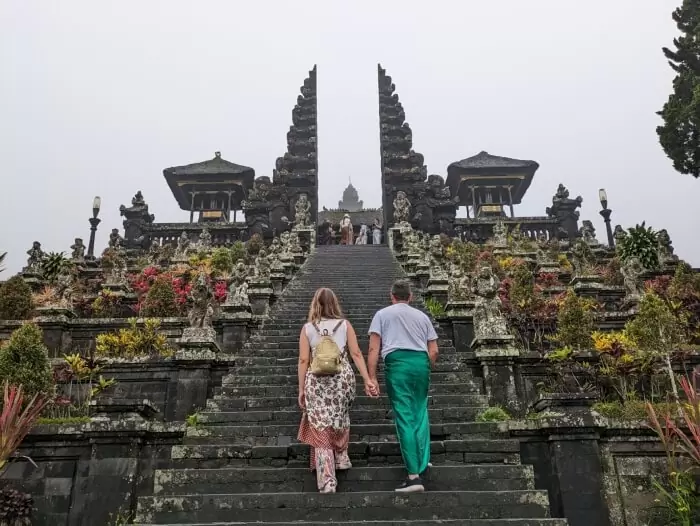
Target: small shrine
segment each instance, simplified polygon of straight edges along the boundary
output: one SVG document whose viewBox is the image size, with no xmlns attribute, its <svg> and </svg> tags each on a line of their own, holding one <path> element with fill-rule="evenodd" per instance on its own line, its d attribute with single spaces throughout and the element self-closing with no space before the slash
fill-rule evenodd
<svg viewBox="0 0 700 526">
<path fill-rule="evenodd" d="M 163 169 L 163 174 L 181 209 L 190 211 L 190 223 L 194 222 L 194 213 L 198 212 L 198 222 L 224 221 L 226 222 L 235 221 L 236 210 L 242 210 L 242 204 L 248 193 L 253 187 L 255 173 L 253 168 L 242 166 L 226 160 L 221 157 L 221 153 L 217 151 L 213 159 L 197 163 Z"/>
<path fill-rule="evenodd" d="M 467 217 L 479 218 L 514 217 L 514 205 L 521 203 L 522 199 L 530 185 L 539 164 L 534 161 L 495 156 L 483 151 L 476 155 L 448 165 L 446 183 L 450 188 L 452 195 L 459 197 L 459 206 L 467 206 Z M 508 206 L 508 213 L 504 210 Z"/>
<path fill-rule="evenodd" d="M 357 191 L 350 181 L 343 193 L 342 200 L 338 202 L 338 210 L 344 210 L 350 212 L 354 212 L 358 211 L 363 210 L 363 201 L 359 199 L 359 195 Z"/>
</svg>

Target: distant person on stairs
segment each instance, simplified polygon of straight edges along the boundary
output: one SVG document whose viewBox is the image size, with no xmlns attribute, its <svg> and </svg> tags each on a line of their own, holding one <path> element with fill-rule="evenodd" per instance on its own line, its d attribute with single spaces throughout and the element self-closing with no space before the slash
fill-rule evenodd
<svg viewBox="0 0 700 526">
<path fill-rule="evenodd" d="M 428 412 L 428 396 L 431 366 L 435 364 L 438 356 L 437 335 L 428 315 L 408 305 L 412 297 L 410 283 L 406 281 L 397 281 L 392 285 L 391 296 L 392 305 L 377 312 L 372 320 L 369 331 L 370 338 L 368 360 L 369 377 L 376 383 L 377 368 L 380 352 L 383 359 L 387 393 L 391 403 L 401 450 L 408 476 L 406 481 L 395 491 L 407 493 L 425 491 L 421 476 L 429 466 L 430 456 L 430 432 Z"/>
<path fill-rule="evenodd" d="M 355 374 L 348 359 L 348 352 L 364 381 L 366 395 L 373 397 L 379 396 L 377 384 L 370 377 L 352 325 L 344 319 L 337 297 L 331 289 L 321 288 L 316 291 L 310 306 L 307 323 L 302 327 L 299 340 L 299 360 L 298 373 L 299 389 L 298 402 L 303 414 L 298 435 L 300 441 L 311 446 L 310 455 L 312 470 L 316 470 L 317 483 L 320 493 L 335 493 L 337 485 L 336 469 L 346 470 L 352 467 L 347 451 L 350 434 L 350 407 L 355 397 Z M 321 356 L 319 350 L 323 352 L 323 362 L 313 361 Z M 330 350 L 338 354 L 330 355 L 330 366 L 328 359 L 329 343 Z"/>
</svg>

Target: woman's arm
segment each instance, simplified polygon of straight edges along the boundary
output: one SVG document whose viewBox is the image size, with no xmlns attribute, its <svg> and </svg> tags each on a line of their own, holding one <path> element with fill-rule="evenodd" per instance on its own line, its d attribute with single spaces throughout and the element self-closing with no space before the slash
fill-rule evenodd
<svg viewBox="0 0 700 526">
<path fill-rule="evenodd" d="M 298 373 L 298 382 L 299 392 L 298 399 L 300 407 L 303 409 L 305 404 L 304 395 L 305 381 L 310 359 L 310 346 L 304 326 L 302 328 L 299 339 L 299 350 Z"/>
</svg>

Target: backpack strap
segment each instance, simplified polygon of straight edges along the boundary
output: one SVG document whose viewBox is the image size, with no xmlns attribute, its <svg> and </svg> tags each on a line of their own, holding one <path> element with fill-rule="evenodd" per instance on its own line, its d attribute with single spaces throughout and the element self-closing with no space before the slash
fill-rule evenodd
<svg viewBox="0 0 700 526">
<path fill-rule="evenodd" d="M 341 319 L 332 330 L 332 334 L 334 335 L 339 328 L 345 321 L 344 319 Z"/>
<path fill-rule="evenodd" d="M 324 336 L 324 335 L 321 331 L 320 328 L 316 322 L 313 322 L 312 325 L 316 331 L 319 336 Z M 328 335 L 327 334 L 327 330 L 325 330 L 325 335 Z"/>
</svg>

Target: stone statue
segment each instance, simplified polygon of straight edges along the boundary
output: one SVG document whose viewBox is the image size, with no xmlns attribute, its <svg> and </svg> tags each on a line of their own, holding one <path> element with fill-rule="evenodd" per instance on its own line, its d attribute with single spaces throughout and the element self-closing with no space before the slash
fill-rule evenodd
<svg viewBox="0 0 700 526">
<path fill-rule="evenodd" d="M 267 253 L 265 249 L 261 249 L 257 255 L 255 261 L 255 277 L 261 280 L 266 280 L 270 278 L 271 269 L 270 268 L 270 261 Z"/>
<path fill-rule="evenodd" d="M 361 245 L 365 245 L 367 244 L 368 236 L 368 229 L 367 225 L 363 224 L 361 224 L 360 231 L 357 239 L 356 244 Z"/>
<path fill-rule="evenodd" d="M 71 270 L 67 269 L 62 271 L 57 278 L 57 292 L 59 299 L 59 306 L 66 309 L 72 310 L 73 306 L 73 294 L 74 290 L 73 285 L 74 281 L 74 277 Z"/>
<path fill-rule="evenodd" d="M 410 216 L 410 210 L 411 206 L 409 201 L 404 191 L 398 191 L 396 196 L 393 202 L 394 214 L 394 222 L 396 225 L 407 224 L 409 220 Z"/>
<path fill-rule="evenodd" d="M 672 246 L 672 242 L 668 233 L 666 229 L 663 229 L 658 232 L 657 236 L 658 244 L 658 251 L 659 263 L 662 265 L 668 262 L 673 261 L 677 261 L 678 257 L 674 253 L 674 247 Z"/>
<path fill-rule="evenodd" d="M 429 252 L 431 259 L 431 277 L 436 278 L 446 279 L 447 276 L 443 267 L 444 255 L 444 249 L 439 235 L 433 235 L 429 241 Z"/>
<path fill-rule="evenodd" d="M 457 302 L 466 300 L 469 296 L 470 290 L 470 279 L 468 275 L 462 271 L 461 267 L 458 264 L 452 263 L 449 279 L 448 290 L 448 302 Z"/>
<path fill-rule="evenodd" d="M 107 249 L 103 255 L 102 262 L 102 267 L 109 271 L 105 282 L 112 286 L 127 286 L 127 281 L 126 277 L 127 269 L 126 251 L 119 244 L 117 248 L 111 247 Z"/>
<path fill-rule="evenodd" d="M 484 338 L 501 337 L 508 336 L 509 334 L 505 318 L 501 312 L 501 303 L 498 293 L 500 281 L 489 265 L 483 265 L 474 279 L 471 290 L 477 299 L 473 317 L 475 338 Z"/>
<path fill-rule="evenodd" d="M 228 294 L 226 304 L 241 305 L 249 304 L 248 289 L 248 284 L 247 280 L 248 276 L 248 270 L 245 264 L 241 260 L 236 265 L 234 269 L 231 283 L 228 290 Z"/>
<path fill-rule="evenodd" d="M 579 233 L 582 238 L 589 244 L 593 245 L 597 245 L 598 241 L 595 236 L 595 228 L 590 220 L 584 220 L 580 229 Z"/>
<path fill-rule="evenodd" d="M 501 247 L 507 246 L 508 240 L 508 230 L 506 226 L 503 222 L 499 220 L 495 224 L 493 228 L 493 233 L 494 245 Z"/>
<path fill-rule="evenodd" d="M 42 250 L 40 241 L 34 241 L 32 247 L 26 252 L 29 257 L 27 261 L 27 265 L 24 270 L 26 272 L 40 272 L 41 265 L 46 255 L 44 251 Z"/>
<path fill-rule="evenodd" d="M 74 243 L 70 248 L 72 252 L 71 258 L 74 262 L 79 263 L 83 263 L 85 260 L 85 252 L 86 248 L 81 238 L 75 238 Z"/>
<path fill-rule="evenodd" d="M 210 284 L 205 274 L 200 272 L 188 297 L 188 301 L 190 305 L 188 316 L 189 323 L 192 328 L 208 328 L 212 327 L 212 318 L 214 314 L 214 295 Z"/>
<path fill-rule="evenodd" d="M 307 194 L 301 193 L 295 205 L 295 227 L 296 229 L 309 227 L 311 223 L 311 217 L 310 213 L 311 209 L 311 204 L 309 203 Z"/>
<path fill-rule="evenodd" d="M 150 245 L 148 254 L 148 258 L 149 262 L 153 265 L 158 265 L 161 260 L 161 245 L 159 239 L 153 239 Z"/>
<path fill-rule="evenodd" d="M 645 270 L 639 259 L 635 256 L 633 256 L 622 262 L 620 270 L 623 277 L 623 283 L 626 290 L 626 294 L 624 302 L 627 304 L 634 304 L 639 302 L 644 291 L 640 279 Z"/>
<path fill-rule="evenodd" d="M 552 197 L 552 206 L 546 208 L 546 214 L 550 217 L 557 218 L 559 225 L 557 234 L 560 238 L 574 240 L 578 234 L 578 220 L 580 215 L 577 209 L 582 205 L 582 199 L 579 195 L 574 199 L 569 199 L 569 191 L 563 184 L 559 184 L 556 194 Z"/>
<path fill-rule="evenodd" d="M 340 223 L 341 239 L 341 245 L 352 245 L 354 238 L 354 232 L 352 222 L 349 214 L 345 214 L 343 218 Z"/>
<path fill-rule="evenodd" d="M 627 232 L 623 229 L 621 225 L 616 225 L 614 229 L 613 235 L 615 242 L 616 251 L 619 251 L 624 243 L 627 237 Z"/>
<path fill-rule="evenodd" d="M 116 250 L 120 250 L 124 245 L 124 240 L 120 234 L 118 229 L 114 228 L 111 232 L 109 238 L 108 246 Z"/>
<path fill-rule="evenodd" d="M 285 231 L 280 234 L 281 255 L 282 259 L 289 257 L 291 257 L 290 236 L 290 232 Z"/>
<path fill-rule="evenodd" d="M 199 241 L 198 246 L 199 250 L 206 251 L 210 251 L 212 247 L 212 237 L 208 229 L 205 227 L 202 231 L 199 236 Z"/>
<path fill-rule="evenodd" d="M 283 248 L 279 237 L 274 237 L 268 249 L 271 257 L 279 257 L 283 250 Z"/>
<path fill-rule="evenodd" d="M 575 242 L 572 248 L 572 264 L 574 271 L 574 276 L 580 276 L 589 275 L 593 269 L 595 262 L 595 257 L 587 241 L 582 238 L 578 238 Z"/>
<path fill-rule="evenodd" d="M 184 230 L 178 239 L 176 248 L 175 253 L 175 259 L 181 259 L 186 258 L 190 247 L 190 242 L 188 234 Z"/>
<path fill-rule="evenodd" d="M 514 248 L 521 248 L 525 239 L 522 231 L 519 225 L 515 225 L 515 226 L 512 230 L 510 235 L 511 239 L 510 240 Z"/>
<path fill-rule="evenodd" d="M 298 234 L 295 232 L 291 232 L 289 235 L 289 251 L 293 254 L 299 254 L 303 252 L 300 242 Z"/>
</svg>

